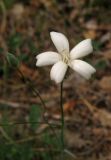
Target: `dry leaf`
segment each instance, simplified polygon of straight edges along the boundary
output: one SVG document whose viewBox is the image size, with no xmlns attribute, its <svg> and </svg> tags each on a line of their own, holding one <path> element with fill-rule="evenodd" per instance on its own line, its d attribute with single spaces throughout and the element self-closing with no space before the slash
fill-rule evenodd
<svg viewBox="0 0 111 160">
<path fill-rule="evenodd" d="M 98 29 L 98 25 L 96 21 L 95 20 L 92 20 L 88 21 L 85 25 L 85 27 L 88 29 L 94 30 Z"/>
<path fill-rule="evenodd" d="M 102 36 L 100 40 L 100 43 L 103 44 L 110 40 L 111 38 L 111 33 L 109 32 L 108 32 Z"/>
<path fill-rule="evenodd" d="M 89 38 L 90 36 L 91 39 L 95 39 L 98 35 L 96 31 L 94 30 L 88 30 L 88 31 L 83 33 L 83 34 L 85 38 Z"/>
<path fill-rule="evenodd" d="M 87 141 L 79 137 L 81 136 L 78 134 L 67 130 L 66 132 L 65 130 L 65 139 L 67 143 L 68 146 L 70 147 L 74 147 L 75 145 L 76 148 L 80 148 L 85 145 L 86 145 Z"/>
<path fill-rule="evenodd" d="M 94 114 L 95 118 L 96 118 L 101 122 L 102 126 L 107 127 L 111 127 L 111 113 L 110 113 L 103 109 L 99 109 L 95 111 L 97 112 Z"/>
<path fill-rule="evenodd" d="M 20 71 L 23 73 L 24 77 L 28 77 L 33 80 L 34 78 L 35 80 L 38 76 L 38 72 L 36 71 L 35 73 L 35 71 L 24 64 L 21 64 L 19 67 Z"/>
<path fill-rule="evenodd" d="M 73 100 L 71 101 L 70 101 L 64 104 L 63 108 L 65 113 L 70 112 L 72 112 L 76 104 L 77 103 Z"/>
<path fill-rule="evenodd" d="M 106 76 L 108 77 L 103 77 L 99 83 L 100 87 L 105 90 L 110 91 L 111 91 L 111 76 Z"/>
<path fill-rule="evenodd" d="M 110 60 L 111 60 L 111 50 L 107 50 L 107 51 L 104 52 L 106 53 L 103 53 L 104 58 Z"/>
<path fill-rule="evenodd" d="M 108 127 L 106 126 L 111 127 L 111 113 L 110 113 L 103 109 L 99 109 L 91 104 L 85 99 L 82 99 L 85 105 L 86 105 L 93 115 L 95 119 L 99 120 L 99 122 L 103 125 L 101 126 Z"/>
<path fill-rule="evenodd" d="M 15 16 L 16 19 L 19 20 L 24 17 L 23 16 L 23 15 L 25 11 L 25 9 L 23 5 L 23 4 L 18 3 L 14 5 L 11 12 L 12 12 L 12 15 Z"/>
</svg>

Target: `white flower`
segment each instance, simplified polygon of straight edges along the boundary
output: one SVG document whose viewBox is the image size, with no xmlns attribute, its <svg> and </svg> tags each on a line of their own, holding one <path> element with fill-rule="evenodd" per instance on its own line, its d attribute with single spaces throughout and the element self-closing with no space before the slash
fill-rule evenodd
<svg viewBox="0 0 111 160">
<path fill-rule="evenodd" d="M 50 75 L 51 79 L 55 81 L 57 83 L 61 83 L 63 80 L 65 76 L 66 72 L 68 68 L 69 67 L 70 67 L 75 71 L 77 72 L 86 79 L 89 79 L 94 72 L 96 72 L 95 68 L 94 68 L 89 64 L 84 61 L 77 59 L 80 58 L 81 58 L 89 54 L 93 51 L 93 48 L 91 43 L 91 39 L 88 39 L 84 40 L 77 45 L 70 51 L 69 50 L 69 43 L 67 39 L 62 33 L 52 32 L 51 31 L 50 35 L 53 42 L 55 46 L 58 51 L 58 54 L 57 52 L 53 52 L 51 51 L 42 53 L 36 56 L 37 60 L 36 65 L 37 66 L 54 65 L 53 66 L 51 70 Z"/>
</svg>

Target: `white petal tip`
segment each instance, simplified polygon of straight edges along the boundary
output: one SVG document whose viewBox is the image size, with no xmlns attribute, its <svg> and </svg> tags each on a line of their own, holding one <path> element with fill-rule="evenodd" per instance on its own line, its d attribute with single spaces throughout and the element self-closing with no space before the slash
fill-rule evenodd
<svg viewBox="0 0 111 160">
<path fill-rule="evenodd" d="M 86 39 L 82 41 L 73 48 L 70 53 L 71 54 L 71 58 L 74 59 L 80 58 L 85 56 L 93 52 L 92 40 L 89 38 L 90 39 Z"/>
<path fill-rule="evenodd" d="M 42 66 L 39 60 L 37 60 L 36 65 L 37 67 L 41 67 Z"/>
<path fill-rule="evenodd" d="M 53 31 L 52 32 L 51 30 L 50 35 L 55 34 L 59 34 L 59 32 Z"/>
<path fill-rule="evenodd" d="M 56 36 L 58 33 L 59 32 L 51 31 L 50 34 L 52 40 L 53 36 Z"/>
<path fill-rule="evenodd" d="M 71 68 L 73 69 L 83 77 L 88 80 L 89 79 L 92 77 L 90 76 L 96 72 L 96 69 L 92 66 L 86 62 L 85 62 L 81 60 L 74 60 L 72 63 L 72 67 Z"/>
<path fill-rule="evenodd" d="M 55 31 L 51 31 L 50 34 L 57 33 Z"/>
<path fill-rule="evenodd" d="M 38 59 L 39 57 L 39 55 L 38 55 L 34 58 Z"/>
<path fill-rule="evenodd" d="M 52 31 L 51 30 L 50 35 L 52 40 L 55 38 L 59 39 L 60 36 L 64 34 L 58 32 Z M 58 36 L 59 36 L 59 37 L 58 38 Z"/>
<path fill-rule="evenodd" d="M 50 35 L 53 42 L 55 46 L 59 53 L 63 52 L 63 50 L 67 50 L 65 51 L 69 52 L 69 44 L 68 40 L 64 34 L 62 33 L 57 32 L 53 31 L 49 33 L 51 34 Z"/>
<path fill-rule="evenodd" d="M 43 66 L 55 64 L 57 62 L 61 59 L 60 55 L 58 53 L 49 51 L 50 52 L 45 52 L 40 54 L 36 56 L 37 61 L 36 66 Z"/>
<path fill-rule="evenodd" d="M 56 84 L 60 84 L 62 81 L 58 81 L 53 79 L 50 79 L 56 83 Z"/>
</svg>

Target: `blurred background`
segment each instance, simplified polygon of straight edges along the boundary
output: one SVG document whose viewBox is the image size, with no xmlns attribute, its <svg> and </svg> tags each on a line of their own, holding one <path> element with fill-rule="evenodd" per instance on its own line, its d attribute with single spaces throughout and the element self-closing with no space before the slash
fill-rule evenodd
<svg viewBox="0 0 111 160">
<path fill-rule="evenodd" d="M 85 80 L 73 71 L 69 71 L 69 75 L 64 82 L 64 92 L 63 96 L 65 120 L 65 145 L 67 149 L 64 159 L 69 160 L 75 159 L 76 160 L 110 160 L 111 158 L 111 75 L 111 0 L 0 0 L 0 159 L 3 160 L 60 160 L 60 149 L 61 145 L 60 136 L 60 108 L 59 104 L 60 94 L 60 86 L 50 80 L 50 66 L 38 68 L 35 66 L 36 62 L 36 55 L 45 51 L 56 51 L 56 50 L 50 38 L 50 31 L 55 31 L 63 33 L 69 38 L 70 48 L 74 47 L 78 42 L 87 38 L 91 38 L 93 42 L 94 50 L 93 54 L 85 58 L 85 60 L 93 65 L 97 71 L 95 75 L 88 81 Z M 40 95 L 46 104 L 45 109 L 41 102 Z M 53 129 L 44 121 L 44 117 L 48 122 L 52 124 Z"/>
</svg>

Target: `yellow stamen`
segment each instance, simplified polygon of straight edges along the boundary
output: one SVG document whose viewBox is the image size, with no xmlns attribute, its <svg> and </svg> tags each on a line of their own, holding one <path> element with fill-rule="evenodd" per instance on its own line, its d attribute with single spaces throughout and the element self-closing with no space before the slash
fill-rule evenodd
<svg viewBox="0 0 111 160">
<path fill-rule="evenodd" d="M 63 50 L 61 54 L 62 56 L 62 61 L 67 64 L 68 64 L 70 59 L 69 55 L 70 54 L 65 51 L 67 50 Z"/>
</svg>

